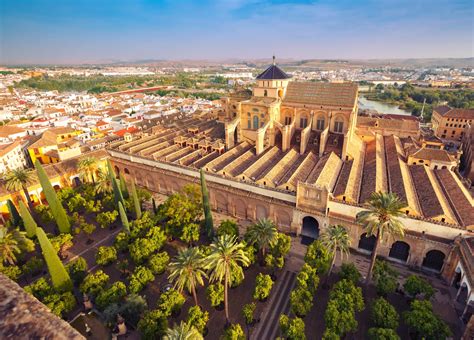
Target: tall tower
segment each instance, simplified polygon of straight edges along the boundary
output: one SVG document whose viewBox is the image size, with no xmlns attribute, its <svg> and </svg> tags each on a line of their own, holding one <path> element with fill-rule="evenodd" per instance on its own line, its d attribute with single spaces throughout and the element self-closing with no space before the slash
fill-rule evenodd
<svg viewBox="0 0 474 340">
<path fill-rule="evenodd" d="M 283 99 L 285 95 L 288 82 L 291 77 L 276 65 L 275 56 L 273 56 L 273 63 L 267 69 L 257 76 L 257 84 L 253 90 L 253 96 L 258 97 L 267 97 L 274 98 Z"/>
</svg>

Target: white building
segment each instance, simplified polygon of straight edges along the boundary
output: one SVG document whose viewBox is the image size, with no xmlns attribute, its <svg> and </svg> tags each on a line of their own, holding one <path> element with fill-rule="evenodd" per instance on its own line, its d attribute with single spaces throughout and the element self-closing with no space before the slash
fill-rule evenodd
<svg viewBox="0 0 474 340">
<path fill-rule="evenodd" d="M 0 174 L 4 174 L 11 170 L 22 169 L 28 166 L 28 162 L 23 149 L 23 145 L 21 141 L 17 140 L 12 143 L 8 144 L 0 145 Z"/>
</svg>

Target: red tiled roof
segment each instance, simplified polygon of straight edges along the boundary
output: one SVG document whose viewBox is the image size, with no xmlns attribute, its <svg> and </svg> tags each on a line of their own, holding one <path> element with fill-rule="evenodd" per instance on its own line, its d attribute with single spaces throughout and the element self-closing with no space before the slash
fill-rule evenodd
<svg viewBox="0 0 474 340">
<path fill-rule="evenodd" d="M 114 134 L 119 136 L 122 137 L 127 133 L 131 133 L 132 134 L 138 131 L 139 129 L 133 126 L 131 127 L 114 132 Z"/>
</svg>

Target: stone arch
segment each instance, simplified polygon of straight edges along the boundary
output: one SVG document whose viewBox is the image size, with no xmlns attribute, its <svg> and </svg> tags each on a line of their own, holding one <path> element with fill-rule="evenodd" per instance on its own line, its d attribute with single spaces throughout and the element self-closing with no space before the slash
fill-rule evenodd
<svg viewBox="0 0 474 340">
<path fill-rule="evenodd" d="M 129 175 L 130 175 L 130 172 L 128 168 L 124 168 L 124 174 Z"/>
<path fill-rule="evenodd" d="M 217 192 L 216 194 L 215 192 L 215 206 L 217 211 L 219 212 L 223 212 L 227 213 L 228 211 L 228 205 L 227 198 L 221 193 Z"/>
<path fill-rule="evenodd" d="M 268 217 L 268 215 L 266 207 L 262 205 L 257 204 L 256 207 L 256 219 L 263 219 Z"/>
<path fill-rule="evenodd" d="M 235 208 L 235 214 L 237 217 L 246 219 L 247 217 L 247 210 L 246 205 L 244 201 L 240 199 L 236 199 L 234 202 Z"/>
<path fill-rule="evenodd" d="M 301 235 L 304 237 L 312 239 L 318 239 L 320 230 L 318 220 L 312 216 L 305 216 L 302 220 L 302 224 Z"/>
<path fill-rule="evenodd" d="M 315 113 L 315 119 L 313 124 L 313 128 L 314 128 L 317 130 L 322 131 L 326 128 L 328 121 L 327 115 L 325 112 L 319 111 Z"/>
<path fill-rule="evenodd" d="M 372 253 L 373 250 L 375 246 L 376 241 L 376 237 L 373 235 L 372 235 L 368 237 L 366 233 L 363 233 L 360 237 L 359 241 L 358 246 L 359 249 Z"/>
<path fill-rule="evenodd" d="M 343 114 L 339 114 L 335 116 L 332 123 L 332 132 L 341 133 L 343 133 L 347 127 L 347 122 L 345 117 Z"/>
<path fill-rule="evenodd" d="M 443 267 L 446 256 L 442 251 L 436 249 L 432 249 L 426 253 L 423 260 L 422 264 L 422 268 L 437 272 L 441 272 L 441 271 Z"/>
<path fill-rule="evenodd" d="M 119 167 L 115 165 L 114 167 L 114 171 L 117 179 L 119 177 L 120 171 Z"/>
<path fill-rule="evenodd" d="M 260 128 L 260 120 L 258 114 L 254 114 L 252 118 L 252 129 L 257 130 Z"/>
<path fill-rule="evenodd" d="M 408 243 L 401 241 L 397 241 L 392 244 L 388 257 L 394 259 L 404 262 L 407 262 L 410 252 L 410 246 Z"/>
</svg>

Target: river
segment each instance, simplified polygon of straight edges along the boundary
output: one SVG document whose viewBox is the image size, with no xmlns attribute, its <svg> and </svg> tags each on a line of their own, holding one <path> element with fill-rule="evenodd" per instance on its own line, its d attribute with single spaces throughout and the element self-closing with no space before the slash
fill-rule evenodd
<svg viewBox="0 0 474 340">
<path fill-rule="evenodd" d="M 379 113 L 396 114 L 401 115 L 411 115 L 411 113 L 407 111 L 401 109 L 394 105 L 387 104 L 382 102 L 376 101 L 367 100 L 364 96 L 360 95 L 359 98 L 359 109 L 362 110 L 374 110 L 378 112 Z"/>
</svg>

